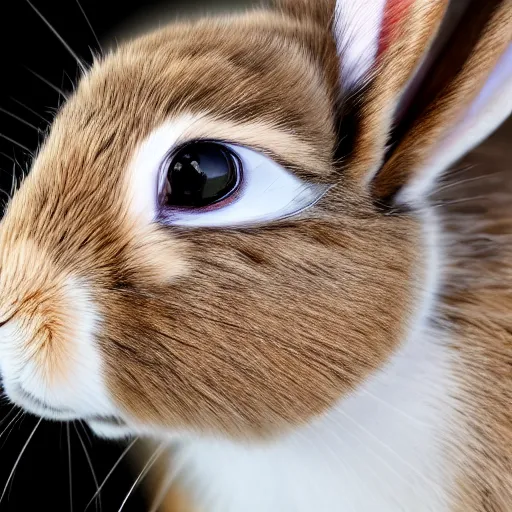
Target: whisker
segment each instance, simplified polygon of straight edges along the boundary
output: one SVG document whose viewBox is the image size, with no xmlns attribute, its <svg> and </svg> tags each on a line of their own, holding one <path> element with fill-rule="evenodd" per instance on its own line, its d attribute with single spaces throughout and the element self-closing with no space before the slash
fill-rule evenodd
<svg viewBox="0 0 512 512">
<path fill-rule="evenodd" d="M 449 206 L 478 200 L 489 200 L 489 196 L 483 195 L 478 195 L 480 196 L 466 197 L 454 200 L 446 201 L 442 201 L 442 200 L 437 203 L 432 205 L 431 208 L 441 208 Z"/>
<path fill-rule="evenodd" d="M 1 503 L 5 495 L 7 489 L 12 480 L 17 467 L 22 457 L 34 435 L 37 429 L 43 420 L 41 417 L 38 421 L 28 438 L 21 450 L 9 475 L 5 485 L 1 496 L 0 497 L 0 503 Z"/>
<path fill-rule="evenodd" d="M 348 435 L 354 439 L 369 453 L 375 457 L 392 473 L 396 476 L 404 483 L 412 489 L 414 489 L 411 483 L 400 473 L 391 466 L 381 455 L 359 436 L 354 432 L 347 428 L 344 428 L 341 424 L 336 424 L 335 428 L 341 427 L 346 435 Z"/>
<path fill-rule="evenodd" d="M 167 474 L 163 482 L 160 487 L 160 489 L 155 498 L 149 512 L 158 512 L 170 489 L 172 485 L 178 476 L 182 469 L 185 464 L 185 460 L 181 458 L 179 463 L 175 463 L 175 464 L 171 471 Z"/>
<path fill-rule="evenodd" d="M 451 178 L 464 174 L 470 171 L 477 166 L 474 164 L 466 164 L 464 165 L 459 165 L 450 169 L 449 173 L 447 173 L 441 176 L 438 184 L 440 185 L 444 183 L 449 182 Z"/>
<path fill-rule="evenodd" d="M 0 172 L 1 172 L 11 177 L 11 187 L 9 193 L 7 190 L 1 189 L 0 188 L 0 192 L 4 194 L 4 195 L 7 199 L 7 202 L 10 202 L 16 189 L 16 183 L 17 185 L 16 176 L 16 168 L 14 163 L 13 167 L 13 171 L 9 172 L 2 168 L 0 168 Z M 2 422 L 0 422 L 1 426 Z"/>
<path fill-rule="evenodd" d="M 7 435 L 3 441 L 2 446 L 3 449 L 9 438 L 16 426 L 19 428 L 24 420 L 26 416 L 24 412 L 20 411 L 23 412 L 16 419 L 12 425 L 9 429 L 7 433 Z"/>
<path fill-rule="evenodd" d="M 338 467 L 342 469 L 347 477 L 353 479 L 360 480 L 360 477 L 352 465 L 347 464 L 343 457 L 342 457 L 333 449 L 327 436 L 321 436 L 319 440 L 326 452 L 326 457 L 329 457 L 336 465 Z M 316 443 L 308 436 L 303 432 L 297 431 L 299 443 L 309 442 L 308 443 L 315 451 L 319 449 Z M 338 443 L 342 444 L 346 442 L 339 433 L 337 429 L 333 429 L 330 434 L 335 436 Z M 370 465 L 367 470 L 374 475 L 378 480 L 380 477 L 375 469 Z"/>
<path fill-rule="evenodd" d="M 351 422 L 358 428 L 367 435 L 373 439 L 394 456 L 411 470 L 417 475 L 426 483 L 430 484 L 434 490 L 439 490 L 438 484 L 423 474 L 411 464 L 401 456 L 390 446 L 348 414 L 340 409 L 341 414 Z"/>
<path fill-rule="evenodd" d="M 66 49 L 74 58 L 81 69 L 84 74 L 86 69 L 80 58 L 78 56 L 68 44 L 57 31 L 44 16 L 29 0 L 25 0 L 29 5 L 54 34 L 59 40 Z"/>
<path fill-rule="evenodd" d="M 100 50 L 103 51 L 101 44 L 93 27 L 83 8 L 80 3 L 79 0 L 75 0 L 86 21 L 93 35 Z"/>
<path fill-rule="evenodd" d="M 7 200 L 4 204 L 5 207 L 12 199 L 12 197 L 6 190 L 0 189 L 0 193 L 2 193 L 6 199 Z M 2 169 L 0 169 L 2 171 L 6 173 L 7 172 Z"/>
<path fill-rule="evenodd" d="M 29 68 L 25 66 L 26 69 L 44 83 L 55 91 L 65 99 L 67 100 L 68 99 L 68 95 L 62 90 L 36 72 Z"/>
<path fill-rule="evenodd" d="M 48 120 L 43 116 L 27 105 L 20 101 L 12 97 L 10 97 L 11 100 L 19 105 L 24 108 L 43 121 L 48 124 L 50 124 Z"/>
<path fill-rule="evenodd" d="M 92 446 L 93 443 L 88 431 L 85 425 L 84 424 L 83 420 L 80 420 L 79 423 L 90 445 Z"/>
<path fill-rule="evenodd" d="M 71 447 L 70 434 L 70 427 L 69 422 L 66 424 L 67 438 L 68 460 L 69 487 L 70 508 L 70 512 L 73 512 L 73 502 L 72 469 Z"/>
<path fill-rule="evenodd" d="M 98 481 L 95 473 L 93 465 L 88 452 L 85 444 L 81 436 L 75 423 L 73 423 L 75 430 L 79 440 L 82 447 L 89 466 L 96 489 L 100 488 L 99 487 Z M 102 508 L 101 499 L 101 494 L 98 494 L 97 499 L 96 510 L 99 510 L 101 512 Z"/>
<path fill-rule="evenodd" d="M 278 177 L 277 179 L 272 182 L 270 186 L 265 189 L 262 193 L 263 195 L 266 192 L 275 185 L 275 183 L 281 179 L 281 177 Z"/>
<path fill-rule="evenodd" d="M 488 174 L 464 179 L 451 182 L 436 189 L 435 193 L 437 193 L 465 184 L 477 181 L 483 180 L 487 180 L 501 175 L 502 173 L 497 172 L 497 173 Z"/>
<path fill-rule="evenodd" d="M 12 173 L 2 168 L 0 168 L 0 172 L 1 172 L 9 176 L 12 176 Z"/>
<path fill-rule="evenodd" d="M 8 418 L 14 410 L 16 407 L 16 405 L 12 405 L 9 411 L 5 414 L 4 418 L 0 421 L 0 426 L 6 422 Z"/>
<path fill-rule="evenodd" d="M 61 80 L 60 85 L 60 89 L 64 91 L 64 79 L 67 78 L 71 84 L 71 88 L 72 88 L 71 92 L 67 96 L 67 98 L 65 98 L 61 96 L 58 98 L 58 107 L 60 110 L 63 101 L 67 101 L 65 100 L 74 92 L 75 85 L 65 71 L 63 71 Z"/>
<path fill-rule="evenodd" d="M 19 420 L 15 423 L 9 432 L 3 444 L 5 444 L 17 424 L 18 430 L 19 430 L 22 424 L 26 417 L 24 413 Z M 13 482 L 12 480 L 9 486 L 9 491 L 7 496 L 7 500 L 11 499 L 10 498 L 10 494 L 12 489 Z M 14 479 L 14 474 L 13 477 Z"/>
<path fill-rule="evenodd" d="M 1 107 L 0 106 L 0 111 L 18 121 L 35 130 L 39 133 L 42 131 L 37 127 L 29 122 L 18 116 L 12 113 Z"/>
<path fill-rule="evenodd" d="M 421 426 L 432 426 L 427 423 L 417 418 L 415 418 L 404 411 L 398 408 L 379 397 L 364 389 L 360 389 L 359 392 L 362 392 L 371 398 L 387 407 L 391 410 L 399 414 L 403 417 L 409 420 L 413 423 L 416 423 Z"/>
<path fill-rule="evenodd" d="M 20 409 L 17 414 L 12 418 L 8 424 L 0 434 L 0 438 L 4 437 L 3 436 L 9 428 L 23 413 L 22 409 L 21 411 Z"/>
<path fill-rule="evenodd" d="M 0 137 L 15 145 L 19 147 L 31 155 L 33 155 L 32 151 L 29 148 L 15 140 L 7 136 L 2 133 L 0 133 Z"/>
<path fill-rule="evenodd" d="M 19 185 L 19 184 L 16 173 L 16 166 L 17 162 L 15 160 L 13 164 L 12 178 L 10 194 L 11 196 L 12 197 L 15 191 L 18 189 Z"/>
<path fill-rule="evenodd" d="M 147 462 L 132 485 L 117 512 L 122 512 L 123 509 L 129 498 L 141 480 L 145 477 L 157 460 L 163 453 L 167 447 L 166 443 L 161 443 Z"/>
<path fill-rule="evenodd" d="M 5 157 L 11 161 L 12 162 L 16 164 L 17 163 L 15 159 L 7 154 L 3 152 L 0 152 L 0 156 L 1 155 Z"/>
<path fill-rule="evenodd" d="M 127 446 L 109 472 L 103 480 L 99 486 L 97 490 L 86 506 L 83 512 L 86 512 L 89 507 L 92 503 L 97 497 L 100 493 L 108 480 L 112 474 L 127 454 L 139 439 L 138 436 Z"/>
</svg>

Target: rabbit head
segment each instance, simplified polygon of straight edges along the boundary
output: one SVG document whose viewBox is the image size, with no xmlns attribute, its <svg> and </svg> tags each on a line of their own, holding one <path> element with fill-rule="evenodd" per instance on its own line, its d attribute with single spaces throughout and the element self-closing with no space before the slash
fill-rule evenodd
<svg viewBox="0 0 512 512">
<path fill-rule="evenodd" d="M 85 419 L 101 434 L 192 432 L 248 438 L 271 437 L 313 420 L 376 372 L 425 319 L 434 306 L 439 281 L 435 218 L 428 208 L 428 194 L 440 174 L 503 121 L 511 109 L 511 16 L 507 1 L 490 1 L 477 13 L 472 12 L 440 43 L 436 37 L 446 15 L 446 0 L 284 0 L 271 7 L 242 15 L 174 24 L 129 42 L 93 62 L 61 109 L 26 178 L 15 195 L 0 226 L 0 368 L 6 392 L 14 402 L 42 416 L 59 419 Z"/>
</svg>

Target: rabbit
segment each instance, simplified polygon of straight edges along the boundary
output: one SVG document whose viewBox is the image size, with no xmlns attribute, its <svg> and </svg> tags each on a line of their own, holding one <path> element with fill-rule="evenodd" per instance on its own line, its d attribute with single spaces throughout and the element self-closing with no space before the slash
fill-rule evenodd
<svg viewBox="0 0 512 512">
<path fill-rule="evenodd" d="M 150 454 L 140 477 L 161 465 L 150 486 L 151 510 L 214 512 L 289 512 L 504 511 L 512 509 L 512 178 L 493 188 L 490 175 L 476 189 L 488 190 L 489 204 L 464 209 L 465 189 L 462 185 L 452 205 L 434 199 L 456 163 L 504 123 L 512 110 L 512 3 L 508 0 L 448 4 L 446 0 L 277 0 L 273 4 L 237 15 L 178 22 L 124 43 L 93 62 L 59 112 L 27 175 L 7 208 L 0 226 L 0 371 L 7 398 L 24 409 L 49 420 L 85 420 L 97 435 L 109 439 L 143 438 Z"/>
</svg>

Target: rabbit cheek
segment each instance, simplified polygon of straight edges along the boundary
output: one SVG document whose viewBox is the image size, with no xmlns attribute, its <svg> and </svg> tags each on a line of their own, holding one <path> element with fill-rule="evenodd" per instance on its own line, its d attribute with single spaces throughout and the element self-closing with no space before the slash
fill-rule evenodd
<svg viewBox="0 0 512 512">
<path fill-rule="evenodd" d="M 189 270 L 187 259 L 187 248 L 185 243 L 172 237 L 169 233 L 151 227 L 144 230 L 139 230 L 135 240 L 130 245 L 130 254 L 127 264 L 137 276 L 137 280 L 149 287 L 155 285 L 170 284 L 187 275 Z M 135 232 L 136 228 L 131 231 Z"/>
<path fill-rule="evenodd" d="M 126 293 L 113 307 L 105 333 L 109 337 L 108 367 L 117 368 L 109 376 L 109 383 L 119 403 L 131 417 L 154 433 L 197 432 L 247 438 L 271 438 L 312 421 L 332 407 L 383 366 L 406 336 L 423 280 L 418 223 L 405 219 L 375 219 L 369 221 L 346 218 L 341 221 L 300 223 L 274 230 L 245 233 L 227 232 L 187 233 L 190 271 L 186 278 L 171 285 L 149 288 L 142 294 Z"/>
</svg>

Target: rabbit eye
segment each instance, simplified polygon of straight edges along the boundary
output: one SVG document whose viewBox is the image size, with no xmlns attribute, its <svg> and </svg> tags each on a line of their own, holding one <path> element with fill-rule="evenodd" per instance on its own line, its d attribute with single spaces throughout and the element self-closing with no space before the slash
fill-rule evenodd
<svg viewBox="0 0 512 512">
<path fill-rule="evenodd" d="M 297 214 L 311 206 L 322 197 L 328 188 L 324 185 L 305 182 L 263 154 L 245 147 L 213 141 L 195 141 L 182 146 L 164 160 L 160 167 L 157 219 L 162 224 L 201 228 L 213 228 L 247 226 L 270 222 Z"/>
<path fill-rule="evenodd" d="M 185 146 L 172 156 L 166 173 L 165 204 L 170 207 L 191 208 L 206 207 L 227 199 L 239 186 L 241 179 L 241 165 L 237 156 L 228 147 L 212 142 L 195 142 Z"/>
</svg>

